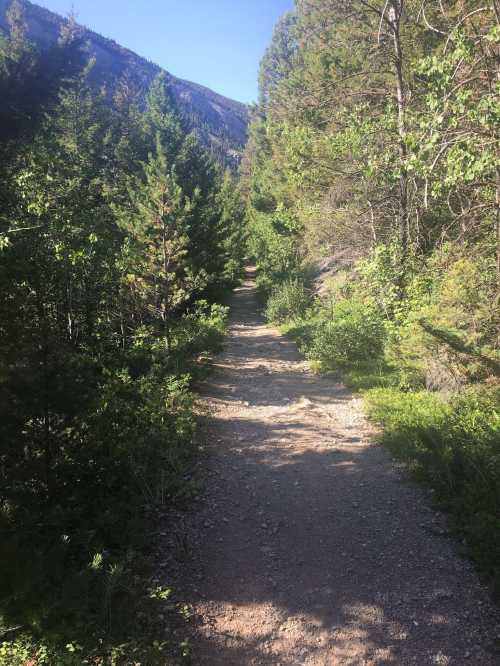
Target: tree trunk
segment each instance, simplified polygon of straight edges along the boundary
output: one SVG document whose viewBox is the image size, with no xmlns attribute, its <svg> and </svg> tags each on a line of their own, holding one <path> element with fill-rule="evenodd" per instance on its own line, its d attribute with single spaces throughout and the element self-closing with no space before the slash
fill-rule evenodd
<svg viewBox="0 0 500 666">
<path fill-rule="evenodd" d="M 403 69 L 403 53 L 401 43 L 400 24 L 403 8 L 404 0 L 392 0 L 388 10 L 388 16 L 393 38 L 394 54 L 394 61 L 396 81 L 397 115 L 397 124 L 398 128 L 400 164 L 399 171 L 399 203 L 398 226 L 401 255 L 401 273 L 400 288 L 403 288 L 405 266 L 408 250 L 409 224 L 407 157 L 408 153 L 406 142 L 406 107 L 407 103 Z"/>
<path fill-rule="evenodd" d="M 169 266 L 167 247 L 167 229 L 166 222 L 164 219 L 163 224 L 163 260 L 164 282 L 162 290 L 163 291 L 162 308 L 162 318 L 167 351 L 171 348 L 170 330 L 168 318 L 168 306 L 169 294 L 167 286 L 167 273 Z"/>
</svg>

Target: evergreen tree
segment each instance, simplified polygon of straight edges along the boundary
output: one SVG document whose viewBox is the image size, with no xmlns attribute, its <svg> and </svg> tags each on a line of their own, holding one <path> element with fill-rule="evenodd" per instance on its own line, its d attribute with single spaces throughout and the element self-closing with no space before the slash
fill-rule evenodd
<svg viewBox="0 0 500 666">
<path fill-rule="evenodd" d="M 121 211 L 122 227 L 127 233 L 127 269 L 126 279 L 132 287 L 135 307 L 140 303 L 143 322 L 161 323 L 161 329 L 168 345 L 170 341 L 170 331 L 173 315 L 183 303 L 189 300 L 194 290 L 204 287 L 205 273 L 201 270 L 194 273 L 191 258 L 188 253 L 191 204 L 177 181 L 175 169 L 170 163 L 158 137 L 156 153 L 150 157 L 143 170 L 143 176 L 132 179 L 129 186 L 130 206 Z"/>
<path fill-rule="evenodd" d="M 168 154 L 170 160 L 173 161 L 179 150 L 184 136 L 183 127 L 168 80 L 168 75 L 162 72 L 156 78 L 151 85 L 146 102 L 146 110 L 143 120 L 145 139 L 148 150 L 146 155 L 155 151 L 157 139 Z"/>
<path fill-rule="evenodd" d="M 235 285 L 243 276 L 243 271 L 247 250 L 247 233 L 245 223 L 245 209 L 244 200 L 237 181 L 230 171 L 226 170 L 218 197 L 221 209 L 220 224 L 220 235 L 223 252 L 223 278 L 231 285 Z"/>
</svg>

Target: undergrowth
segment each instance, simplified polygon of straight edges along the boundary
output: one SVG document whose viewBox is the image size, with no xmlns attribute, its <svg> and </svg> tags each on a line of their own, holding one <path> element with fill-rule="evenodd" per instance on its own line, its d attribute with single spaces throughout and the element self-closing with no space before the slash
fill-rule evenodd
<svg viewBox="0 0 500 666">
<path fill-rule="evenodd" d="M 199 301 L 172 328 L 170 349 L 152 328 L 139 330 L 132 348 L 89 359 L 85 392 L 67 383 L 67 403 L 76 407 L 53 416 L 52 437 L 57 437 L 43 466 L 38 451 L 32 452 L 30 442 L 38 435 L 32 423 L 33 432 L 16 432 L 15 448 L 3 460 L 4 500 L 0 508 L 2 578 L 0 582 L 1 613 L 0 624 L 0 666 L 25 666 L 93 664 L 115 666 L 169 664 L 167 654 L 188 655 L 188 648 L 182 644 L 182 635 L 166 632 L 166 625 L 175 625 L 182 609 L 167 601 L 171 592 L 151 585 L 152 541 L 157 509 L 186 500 L 192 490 L 186 473 L 196 449 L 195 425 L 196 405 L 190 386 L 192 379 L 207 371 L 207 358 L 221 346 L 228 308 Z M 3 416 L 1 434 L 15 433 L 16 423 Z M 65 358 L 65 367 L 71 367 L 71 359 Z M 164 617 L 166 603 L 170 617 Z"/>
</svg>

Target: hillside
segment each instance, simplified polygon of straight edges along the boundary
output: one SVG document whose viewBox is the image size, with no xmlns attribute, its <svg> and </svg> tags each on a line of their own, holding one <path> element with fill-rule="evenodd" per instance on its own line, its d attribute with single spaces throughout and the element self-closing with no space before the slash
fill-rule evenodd
<svg viewBox="0 0 500 666">
<path fill-rule="evenodd" d="M 201 85 L 180 79 L 170 74 L 173 92 L 180 109 L 191 127 L 198 132 L 202 140 L 220 160 L 226 163 L 238 162 L 242 148 L 246 142 L 248 119 L 248 108 L 243 104 L 220 95 Z M 93 74 L 96 85 L 105 84 L 111 91 L 120 79 L 125 78 L 130 81 L 144 94 L 151 82 L 162 69 L 157 65 L 143 58 L 113 41 L 83 27 L 85 36 L 88 40 L 90 52 L 97 59 Z M 66 19 L 46 9 L 24 0 L 29 37 L 42 48 L 48 46 L 57 40 Z M 6 30 L 6 12 L 10 4 L 10 0 L 0 0 L 0 30 Z"/>
</svg>

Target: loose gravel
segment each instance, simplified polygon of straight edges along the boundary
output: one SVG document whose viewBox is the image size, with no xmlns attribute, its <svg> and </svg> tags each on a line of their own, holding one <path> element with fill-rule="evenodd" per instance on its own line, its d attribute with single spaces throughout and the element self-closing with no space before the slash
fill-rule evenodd
<svg viewBox="0 0 500 666">
<path fill-rule="evenodd" d="M 374 440 L 374 430 L 362 412 L 360 400 L 331 378 L 312 375 L 293 344 L 264 322 L 258 311 L 253 273 L 249 272 L 243 286 L 234 292 L 231 325 L 224 353 L 216 360 L 215 371 L 200 390 L 210 413 L 207 427 L 208 449 L 202 460 L 206 486 L 194 509 L 185 519 L 181 542 L 185 544 L 179 584 L 192 610 L 192 662 L 195 666 L 298 665 L 310 666 L 455 665 L 493 666 L 500 664 L 500 615 L 470 562 L 462 556 L 459 542 L 449 534 L 445 517 L 433 507 L 432 493 L 415 485 Z"/>
</svg>

